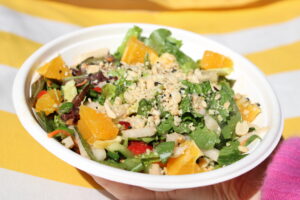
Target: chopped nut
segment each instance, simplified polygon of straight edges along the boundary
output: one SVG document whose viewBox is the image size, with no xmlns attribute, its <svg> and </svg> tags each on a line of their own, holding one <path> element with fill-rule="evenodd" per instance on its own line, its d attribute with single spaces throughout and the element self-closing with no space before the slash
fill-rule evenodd
<svg viewBox="0 0 300 200">
<path fill-rule="evenodd" d="M 245 121 L 241 122 L 239 122 L 237 123 L 235 131 L 238 136 L 242 136 L 248 133 L 249 129 L 249 126 L 247 122 Z"/>
<path fill-rule="evenodd" d="M 249 149 L 245 146 L 239 146 L 238 148 L 240 152 L 245 153 L 249 151 Z"/>
</svg>

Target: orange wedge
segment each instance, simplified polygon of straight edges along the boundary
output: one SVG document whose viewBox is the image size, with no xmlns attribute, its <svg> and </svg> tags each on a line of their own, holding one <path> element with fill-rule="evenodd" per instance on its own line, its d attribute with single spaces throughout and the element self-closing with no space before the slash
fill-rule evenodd
<svg viewBox="0 0 300 200">
<path fill-rule="evenodd" d="M 45 112 L 46 115 L 48 115 L 52 113 L 57 110 L 62 98 L 61 97 L 61 93 L 59 90 L 53 89 L 48 91 L 47 92 L 47 93 L 43 95 L 39 98 L 37 100 L 35 107 L 36 111 L 38 112 L 42 111 Z"/>
<path fill-rule="evenodd" d="M 200 63 L 201 67 L 201 68 L 206 70 L 208 69 L 225 68 L 233 68 L 233 63 L 231 59 L 225 56 L 215 52 L 206 50 L 208 51 L 205 51 L 202 59 Z"/>
<path fill-rule="evenodd" d="M 64 62 L 61 57 L 60 55 L 49 62 L 45 64 L 37 70 L 41 75 L 47 78 L 52 79 L 61 80 L 71 75 L 71 72 L 69 68 L 65 66 Z"/>
<path fill-rule="evenodd" d="M 79 131 L 82 135 L 85 140 L 90 144 L 93 144 L 95 141 L 100 140 L 111 140 L 115 139 L 118 134 L 119 130 L 118 129 L 111 119 L 106 114 L 100 113 L 99 113 L 95 110 L 89 107 L 83 105 L 81 106 L 80 107 L 80 112 L 79 110 L 80 119 L 78 122 L 77 127 Z"/>
<path fill-rule="evenodd" d="M 131 37 L 127 43 L 126 47 L 123 54 L 121 61 L 125 63 L 130 64 L 144 63 L 144 62 L 148 55 L 148 57 L 151 64 L 155 63 L 158 58 L 158 56 L 156 52 L 151 48 L 147 46 L 142 42 L 140 41 L 135 37 Z"/>
<path fill-rule="evenodd" d="M 257 116 L 261 111 L 261 109 L 257 104 L 253 103 L 252 104 L 249 100 L 242 96 L 243 97 L 237 98 L 235 100 L 237 105 L 242 116 L 242 119 L 249 122 L 252 122 Z"/>
<path fill-rule="evenodd" d="M 183 154 L 175 158 L 171 158 L 168 160 L 167 167 L 167 174 L 170 175 L 176 175 L 191 174 L 201 172 L 201 170 L 199 166 L 196 162 L 197 159 L 202 155 L 203 155 L 201 151 L 195 143 L 195 142 L 191 140 L 186 141 L 179 146 L 181 146 L 186 148 Z"/>
</svg>

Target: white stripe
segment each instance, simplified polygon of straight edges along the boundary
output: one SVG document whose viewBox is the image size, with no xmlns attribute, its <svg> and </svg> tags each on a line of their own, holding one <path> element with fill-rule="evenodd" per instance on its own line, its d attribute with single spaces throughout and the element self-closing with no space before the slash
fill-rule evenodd
<svg viewBox="0 0 300 200">
<path fill-rule="evenodd" d="M 11 200 L 21 199 L 24 200 L 31 200 L 35 199 L 44 200 L 58 200 L 65 199 L 80 200 L 87 199 L 100 200 L 104 200 L 115 199 L 110 195 L 109 195 L 104 191 L 99 191 L 95 189 L 86 188 L 67 184 L 50 180 L 29 175 L 1 168 L 0 169 L 0 184 L 1 186 L 0 199 Z"/>
<path fill-rule="evenodd" d="M 267 77 L 274 89 L 278 97 L 282 107 L 283 113 L 286 118 L 290 118 L 300 116 L 300 102 L 299 104 L 300 94 L 299 90 L 300 82 L 300 70 L 295 70 L 297 71 L 293 71 L 266 76 Z M 13 113 L 15 113 L 12 103 L 11 96 L 13 81 L 15 76 L 17 72 L 17 69 L 4 65 L 0 65 L 0 92 L 2 97 L 0 99 L 0 110 L 4 110 Z"/>
<path fill-rule="evenodd" d="M 296 117 L 300 116 L 300 94 L 299 90 L 300 84 L 300 70 L 295 70 L 297 71 L 291 71 L 283 73 L 276 74 L 268 76 L 268 79 L 276 92 L 280 102 L 283 111 L 283 115 L 285 118 L 289 118 Z"/>
<path fill-rule="evenodd" d="M 59 36 L 72 31 L 80 29 L 80 27 L 73 25 L 55 21 L 50 20 L 32 16 L 15 11 L 3 6 L 0 6 L 0 30 L 12 33 L 21 36 L 39 43 L 45 43 Z"/>
<path fill-rule="evenodd" d="M 0 110 L 4 110 L 13 113 L 15 113 L 12 102 L 12 90 L 13 82 L 18 70 L 16 68 L 10 67 L 3 65 L 0 64 Z"/>
<path fill-rule="evenodd" d="M 207 34 L 206 36 L 221 43 L 242 54 L 247 54 L 262 51 L 280 46 L 289 44 L 300 40 L 300 19 L 299 17 L 292 20 L 286 22 L 269 25 L 265 25 L 260 27 L 251 28 L 239 31 L 222 34 Z"/>
<path fill-rule="evenodd" d="M 294 18 L 292 20 L 280 23 L 268 25 L 246 29 L 229 33 L 215 34 L 204 34 L 205 36 L 224 44 L 229 47 L 242 54 L 252 53 L 292 43 L 300 40 L 300 18 Z M 32 40 L 41 43 L 45 43 L 60 35 L 79 29 L 80 26 L 50 20 L 18 12 L 3 6 L 0 6 L 0 30 L 10 32 Z"/>
</svg>

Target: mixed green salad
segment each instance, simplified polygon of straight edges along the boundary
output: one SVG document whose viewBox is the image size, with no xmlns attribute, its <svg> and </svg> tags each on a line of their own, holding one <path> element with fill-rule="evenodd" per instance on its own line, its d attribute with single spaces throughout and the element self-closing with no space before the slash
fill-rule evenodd
<svg viewBox="0 0 300 200">
<path fill-rule="evenodd" d="M 233 63 L 231 59 L 219 53 L 207 50 L 199 61 L 195 61 L 181 50 L 182 41 L 174 38 L 169 30 L 163 29 L 154 30 L 148 37 L 143 36 L 141 28 L 135 26 L 126 33 L 125 37 L 115 53 L 111 54 L 108 49 L 100 49 L 78 56 L 79 62 L 73 66 L 67 66 L 60 55 L 38 69 L 39 77 L 31 86 L 31 103 L 37 119 L 43 129 L 48 133 L 48 137 L 55 139 L 67 148 L 99 163 L 131 171 L 160 175 L 174 175 L 198 173 L 208 171 L 232 164 L 246 156 L 252 142 L 261 138 L 258 133 L 259 127 L 251 123 L 261 111 L 259 104 L 251 102 L 246 96 L 235 93 L 232 87 L 236 81 L 226 78 L 233 70 Z"/>
</svg>

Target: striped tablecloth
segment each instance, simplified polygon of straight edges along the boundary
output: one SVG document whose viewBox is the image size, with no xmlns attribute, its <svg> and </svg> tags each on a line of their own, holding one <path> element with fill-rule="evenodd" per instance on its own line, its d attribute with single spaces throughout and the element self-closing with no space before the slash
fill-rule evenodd
<svg viewBox="0 0 300 200">
<path fill-rule="evenodd" d="M 192 31 L 203 35 L 224 44 L 245 56 L 253 62 L 264 72 L 276 91 L 282 106 L 285 119 L 284 138 L 294 135 L 300 135 L 300 91 L 300 0 L 267 1 L 249 0 L 255 3 L 240 8 L 226 9 L 216 8 L 208 10 L 192 7 L 192 0 L 186 1 L 191 4 L 184 4 L 184 1 L 178 1 L 172 6 L 172 0 L 166 1 L 170 4 L 157 4 L 158 0 L 120 0 L 100 1 L 90 0 L 86 1 L 74 0 L 51 1 L 33 0 L 0 0 L 0 140 L 0 199 L 73 199 L 107 199 L 111 198 L 84 173 L 65 163 L 48 152 L 33 139 L 23 128 L 17 118 L 12 103 L 11 95 L 13 80 L 19 68 L 26 58 L 45 43 L 63 34 L 85 27 L 102 24 L 121 22 L 137 22 L 152 23 L 172 26 Z M 180 9 L 180 2 L 184 9 Z M 164 7 L 169 5 L 169 9 Z"/>
</svg>

